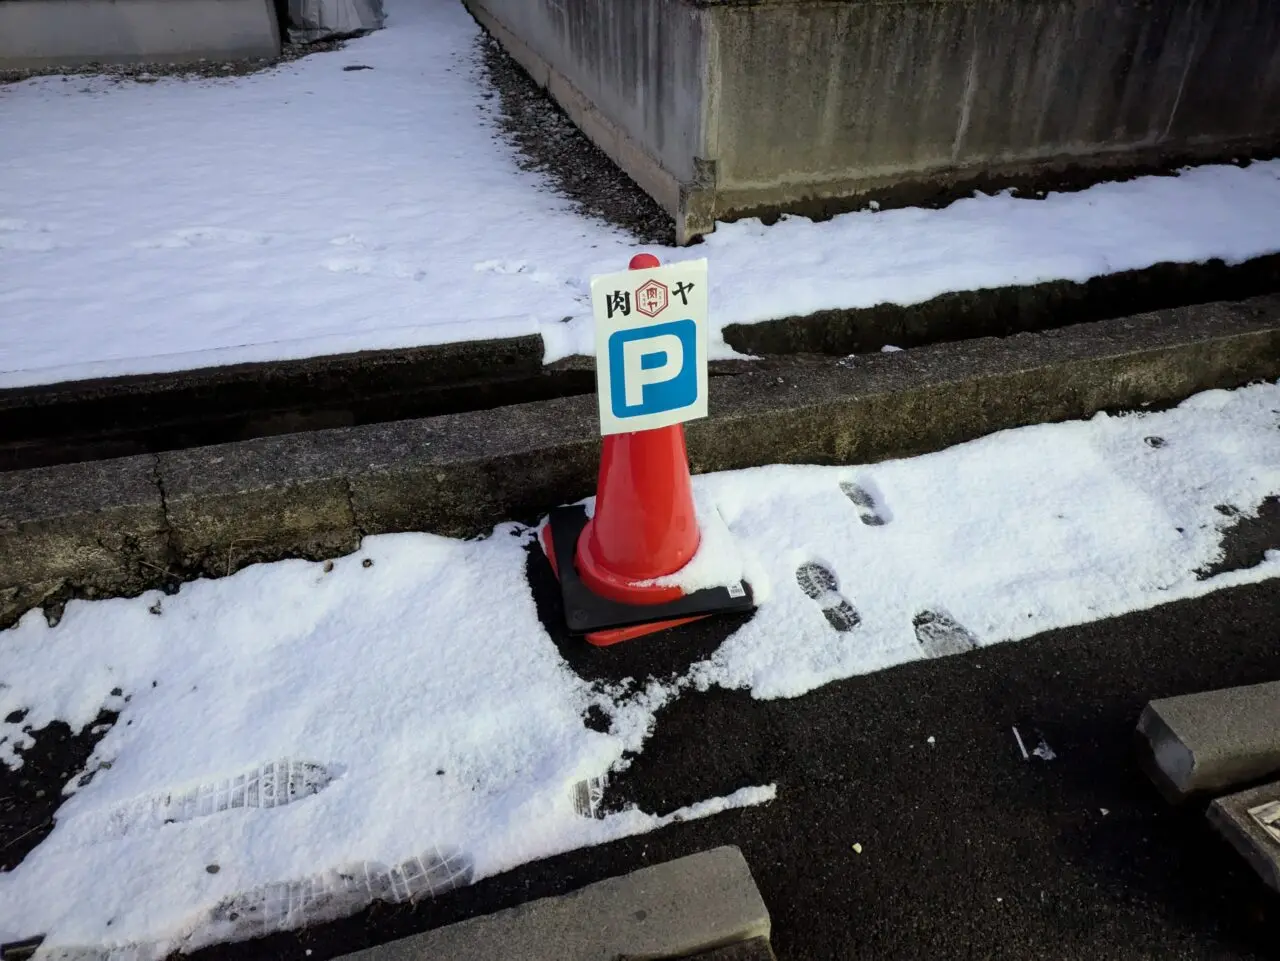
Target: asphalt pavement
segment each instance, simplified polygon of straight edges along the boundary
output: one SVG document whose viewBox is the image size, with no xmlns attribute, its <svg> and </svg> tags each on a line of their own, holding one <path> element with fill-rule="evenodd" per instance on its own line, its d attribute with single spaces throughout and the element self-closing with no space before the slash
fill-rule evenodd
<svg viewBox="0 0 1280 961">
<path fill-rule="evenodd" d="M 687 695 L 660 713 L 652 739 L 608 791 L 605 803 L 662 812 L 754 784 L 777 783 L 777 801 L 532 864 L 429 903 L 397 907 L 377 905 L 357 917 L 303 932 L 203 952 L 202 959 L 324 959 L 383 940 L 549 895 L 721 844 L 741 846 L 773 917 L 773 946 L 780 960 L 843 959 L 1111 961 L 1275 958 L 1280 950 L 1280 902 L 1208 827 L 1201 808 L 1176 811 L 1167 806 L 1137 766 L 1133 728 L 1146 700 L 1189 691 L 1280 679 L 1280 581 L 1273 580 L 962 655 L 921 662 L 832 684 L 797 699 L 758 702 L 745 693 L 717 690 Z M 713 649 L 734 625 L 731 620 L 708 622 L 602 651 L 559 637 L 573 668 L 587 677 L 664 676 Z M 555 586 L 536 556 L 530 567 L 543 615 L 555 624 Z M 1043 740 L 1055 757 L 1024 760 L 1012 730 L 1016 725 L 1030 752 Z"/>
<path fill-rule="evenodd" d="M 1276 958 L 1280 950 L 1280 902 L 1208 827 L 1201 807 L 1177 812 L 1164 803 L 1137 766 L 1133 727 L 1146 700 L 1191 691 L 1280 679 L 1280 581 L 1273 580 L 961 655 L 925 661 L 829 685 L 800 698 L 760 702 L 741 692 L 690 693 L 662 711 L 645 750 L 609 788 L 605 803 L 662 812 L 753 784 L 776 783 L 776 802 L 541 861 L 418 906 L 376 905 L 358 916 L 308 930 L 200 952 L 200 959 L 292 959 L 318 961 L 402 935 L 514 905 L 721 844 L 740 845 L 773 916 L 773 947 L 781 961 L 808 959 L 1034 959 L 1108 961 Z M 723 619 L 601 651 L 558 637 L 571 666 L 585 677 L 666 676 L 714 649 L 736 622 Z M 1227 559 L 1251 564 L 1266 545 L 1279 543 L 1273 511 L 1232 540 Z M 531 556 L 530 570 L 543 617 L 556 625 L 556 589 L 539 556 Z M 40 739 L 58 752 L 60 764 L 30 765 L 27 775 L 49 769 L 54 795 L 65 766 L 83 755 L 66 740 Z M 13 839 L 27 821 L 13 816 L 3 825 L 8 855 L 30 843 Z M 1054 757 L 1024 759 L 1012 730 L 1016 725 L 1029 751 L 1044 741 Z"/>
</svg>

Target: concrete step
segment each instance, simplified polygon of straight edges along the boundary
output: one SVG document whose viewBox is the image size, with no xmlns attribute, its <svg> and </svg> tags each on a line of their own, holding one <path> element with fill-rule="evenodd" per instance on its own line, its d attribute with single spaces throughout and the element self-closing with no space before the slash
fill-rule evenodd
<svg viewBox="0 0 1280 961">
<path fill-rule="evenodd" d="M 1174 803 L 1196 796 L 1220 792 L 1256 782 L 1280 771 L 1280 681 L 1197 693 L 1151 701 L 1143 711 L 1137 727 L 1140 755 L 1152 779 L 1167 798 Z"/>
<path fill-rule="evenodd" d="M 1276 781 L 1216 800 L 1209 807 L 1207 815 L 1210 822 L 1246 859 L 1267 885 L 1280 893 L 1280 781 Z M 1280 716 L 1272 715 L 1271 722 L 1280 729 Z"/>
<path fill-rule="evenodd" d="M 771 920 L 740 849 L 724 846 L 596 883 L 564 896 L 544 899 L 344 956 L 347 961 L 615 961 L 620 958 L 661 958 L 704 957 L 701 953 L 747 941 L 744 953 L 707 956 L 718 961 L 750 961 L 773 957 L 767 946 Z"/>
</svg>

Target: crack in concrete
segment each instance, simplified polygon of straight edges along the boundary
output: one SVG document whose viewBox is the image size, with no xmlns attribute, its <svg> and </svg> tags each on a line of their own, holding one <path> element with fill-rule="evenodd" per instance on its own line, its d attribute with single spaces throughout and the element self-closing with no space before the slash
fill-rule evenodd
<svg viewBox="0 0 1280 961">
<path fill-rule="evenodd" d="M 175 536 L 175 530 L 170 513 L 167 493 L 158 455 L 152 454 L 152 480 L 157 490 L 160 500 L 161 513 L 163 520 L 163 532 L 166 564 L 171 569 L 181 568 L 177 561 L 179 554 Z"/>
<path fill-rule="evenodd" d="M 354 490 L 350 477 L 343 477 L 343 484 L 346 495 L 348 507 L 350 513 L 352 526 L 362 542 L 369 535 L 361 522 L 359 512 L 356 506 L 354 495 Z"/>
</svg>

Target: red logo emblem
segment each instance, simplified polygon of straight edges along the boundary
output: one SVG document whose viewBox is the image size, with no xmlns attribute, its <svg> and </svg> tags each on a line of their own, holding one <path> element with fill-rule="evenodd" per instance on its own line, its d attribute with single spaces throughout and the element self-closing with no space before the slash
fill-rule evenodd
<svg viewBox="0 0 1280 961">
<path fill-rule="evenodd" d="M 655 280 L 650 280 L 636 290 L 636 307 L 638 311 L 650 317 L 654 317 L 667 307 L 669 300 L 669 294 L 667 286 Z"/>
</svg>

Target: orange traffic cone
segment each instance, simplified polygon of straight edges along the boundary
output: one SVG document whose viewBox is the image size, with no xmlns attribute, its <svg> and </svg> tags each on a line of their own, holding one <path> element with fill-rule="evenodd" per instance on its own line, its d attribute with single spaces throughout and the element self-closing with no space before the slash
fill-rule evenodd
<svg viewBox="0 0 1280 961">
<path fill-rule="evenodd" d="M 608 435 L 603 440 L 594 516 L 587 521 L 582 507 L 557 509 L 542 530 L 541 543 L 561 583 L 570 631 L 585 634 L 589 643 L 605 646 L 697 620 L 715 612 L 752 608 L 751 594 L 744 583 L 735 591 L 719 587 L 686 594 L 678 587 L 643 583 L 679 572 L 696 554 L 700 540 L 682 424 L 657 429 Z M 656 256 L 641 253 L 631 259 L 630 270 L 659 267 Z"/>
</svg>

